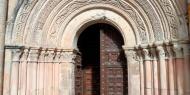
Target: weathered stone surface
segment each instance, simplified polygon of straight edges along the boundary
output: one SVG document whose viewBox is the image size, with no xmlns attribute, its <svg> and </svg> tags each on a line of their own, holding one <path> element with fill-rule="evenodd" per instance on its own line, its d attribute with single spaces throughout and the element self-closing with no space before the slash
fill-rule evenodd
<svg viewBox="0 0 190 95">
<path fill-rule="evenodd" d="M 8 0 L 0 0 L 0 95 L 75 95 L 74 86 L 74 70 L 76 54 L 74 50 L 77 50 L 77 41 L 82 31 L 89 26 L 98 23 L 104 23 L 112 25 L 120 31 L 124 40 L 124 44 L 123 48 L 127 59 L 128 71 L 128 90 L 129 95 L 190 95 L 190 69 L 189 60 L 190 56 L 189 47 L 189 36 L 188 25 L 186 20 L 190 18 L 190 4 L 186 4 L 186 0 Z M 4 52 L 5 44 L 10 46 Z M 2 82 L 2 77 L 5 80 Z"/>
</svg>

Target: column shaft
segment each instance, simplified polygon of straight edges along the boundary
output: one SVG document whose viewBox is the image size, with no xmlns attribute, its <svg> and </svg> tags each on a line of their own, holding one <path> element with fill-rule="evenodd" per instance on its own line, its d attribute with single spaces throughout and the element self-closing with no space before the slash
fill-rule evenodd
<svg viewBox="0 0 190 95">
<path fill-rule="evenodd" d="M 152 79 L 153 81 L 152 76 L 152 63 L 150 57 L 149 50 L 145 49 L 143 49 L 144 61 L 144 65 L 145 79 L 145 95 L 152 95 L 153 94 L 152 89 Z"/>
<path fill-rule="evenodd" d="M 158 46 L 157 49 L 159 57 L 159 61 L 160 67 L 159 66 L 160 70 L 160 94 L 163 95 L 168 95 L 168 82 L 167 75 L 168 77 L 167 72 L 167 67 L 165 57 L 165 52 L 163 47 L 162 46 Z"/>
<path fill-rule="evenodd" d="M 176 76 L 175 65 L 175 61 L 173 55 L 174 57 L 174 55 L 170 46 L 167 46 L 168 57 L 167 61 L 168 67 L 168 71 L 169 85 L 169 91 L 170 95 L 176 95 L 177 94 L 176 91 L 177 93 L 176 82 Z"/>
</svg>

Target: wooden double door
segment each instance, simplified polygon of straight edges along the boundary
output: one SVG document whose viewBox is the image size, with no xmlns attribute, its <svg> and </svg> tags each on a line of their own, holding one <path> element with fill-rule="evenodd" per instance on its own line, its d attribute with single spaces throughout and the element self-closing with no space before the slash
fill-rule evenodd
<svg viewBox="0 0 190 95">
<path fill-rule="evenodd" d="M 122 46 L 124 42 L 120 33 L 113 27 L 109 25 L 105 24 L 96 24 L 89 27 L 83 32 L 79 38 L 78 45 L 78 47 L 81 53 L 81 59 L 76 67 L 76 75 L 75 73 L 76 79 L 75 78 L 76 87 L 76 95 L 127 95 L 128 86 L 127 77 L 127 65 L 124 53 L 122 49 Z"/>
</svg>

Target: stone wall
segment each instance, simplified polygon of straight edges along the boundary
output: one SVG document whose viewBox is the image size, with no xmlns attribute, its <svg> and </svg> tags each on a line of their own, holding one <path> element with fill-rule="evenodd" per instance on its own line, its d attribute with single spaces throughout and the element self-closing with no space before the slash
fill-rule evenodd
<svg viewBox="0 0 190 95">
<path fill-rule="evenodd" d="M 189 44 L 189 31 L 187 20 L 190 16 L 189 1 L 185 0 L 9 0 L 9 3 L 4 0 L 0 0 L 0 22 L 0 81 L 0 95 L 59 95 L 74 95 L 74 67 L 75 61 L 72 60 L 76 55 L 74 50 L 78 50 L 76 44 L 81 32 L 87 27 L 96 23 L 107 23 L 117 28 L 121 33 L 125 41 L 124 48 L 128 62 L 129 86 L 128 90 L 130 95 L 190 95 L 190 87 L 189 65 L 190 61 Z M 185 11 L 188 2 L 188 12 Z"/>
</svg>

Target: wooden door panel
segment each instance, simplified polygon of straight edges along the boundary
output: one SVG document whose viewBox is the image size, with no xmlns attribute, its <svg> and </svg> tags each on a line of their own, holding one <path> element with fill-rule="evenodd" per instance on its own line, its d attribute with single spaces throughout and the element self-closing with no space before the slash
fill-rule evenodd
<svg viewBox="0 0 190 95">
<path fill-rule="evenodd" d="M 98 66 L 96 66 L 90 65 L 92 66 L 87 66 L 84 68 L 83 69 L 83 73 L 84 77 L 83 75 L 84 79 L 83 81 L 84 85 L 83 83 L 84 88 L 83 86 L 84 90 L 83 92 L 84 94 L 82 95 L 99 95 L 98 91 L 99 93 L 99 87 L 100 87 L 98 79 L 99 81 L 100 79 L 99 74 L 99 70 Z"/>
<path fill-rule="evenodd" d="M 124 52 L 122 50 L 122 44 L 123 44 L 121 35 L 119 34 L 117 30 L 111 27 L 105 26 L 103 25 L 100 32 L 100 57 L 101 75 L 101 81 L 104 81 L 102 82 L 101 83 L 101 95 L 126 95 L 127 85 L 126 83 L 127 79 L 127 75 L 126 60 L 124 56 Z"/>
</svg>

